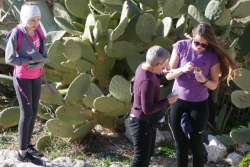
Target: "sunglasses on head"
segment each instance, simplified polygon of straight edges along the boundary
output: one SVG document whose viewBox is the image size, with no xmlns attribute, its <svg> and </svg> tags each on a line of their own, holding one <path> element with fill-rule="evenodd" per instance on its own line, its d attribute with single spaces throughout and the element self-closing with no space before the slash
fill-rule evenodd
<svg viewBox="0 0 250 167">
<path fill-rule="evenodd" d="M 196 46 L 200 45 L 201 47 L 206 48 L 208 47 L 208 44 L 201 43 L 197 41 L 193 40 L 195 46 Z"/>
</svg>

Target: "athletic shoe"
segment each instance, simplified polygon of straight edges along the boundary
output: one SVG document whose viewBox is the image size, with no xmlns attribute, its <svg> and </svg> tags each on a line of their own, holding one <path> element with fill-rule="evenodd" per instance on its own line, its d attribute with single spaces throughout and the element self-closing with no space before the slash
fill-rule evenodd
<svg viewBox="0 0 250 167">
<path fill-rule="evenodd" d="M 18 151 L 17 157 L 17 161 L 18 160 L 22 162 L 30 162 L 34 164 L 39 166 L 43 166 L 43 161 L 41 159 L 37 158 L 34 157 L 27 152 L 25 152 L 27 153 L 23 156 L 22 157 Z"/>
<path fill-rule="evenodd" d="M 32 144 L 28 145 L 27 151 L 30 155 L 41 158 L 42 156 L 43 158 L 44 154 L 38 151 L 34 148 L 34 145 L 30 145 Z"/>
</svg>

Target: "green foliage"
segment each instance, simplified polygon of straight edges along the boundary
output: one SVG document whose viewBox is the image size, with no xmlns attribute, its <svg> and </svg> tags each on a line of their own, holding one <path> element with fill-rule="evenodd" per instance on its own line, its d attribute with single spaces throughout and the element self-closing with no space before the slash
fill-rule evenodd
<svg viewBox="0 0 250 167">
<path fill-rule="evenodd" d="M 247 156 L 242 159 L 239 165 L 239 167 L 248 167 L 250 164 L 250 154 L 247 155 Z"/>
<path fill-rule="evenodd" d="M 157 150 L 160 152 L 156 155 L 163 156 L 170 156 L 175 155 L 176 149 L 175 151 L 175 147 L 171 144 L 167 142 L 163 142 L 162 143 L 161 142 L 157 148 Z"/>
<path fill-rule="evenodd" d="M 220 111 L 219 112 L 218 119 L 216 123 L 216 130 L 220 131 L 221 130 L 225 115 L 227 107 L 226 109 L 226 105 L 223 105 Z"/>
</svg>

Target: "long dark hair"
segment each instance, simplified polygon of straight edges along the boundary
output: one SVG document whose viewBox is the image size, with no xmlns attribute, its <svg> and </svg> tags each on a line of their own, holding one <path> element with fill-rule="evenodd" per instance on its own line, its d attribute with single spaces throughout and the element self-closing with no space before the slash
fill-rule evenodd
<svg viewBox="0 0 250 167">
<path fill-rule="evenodd" d="M 219 43 L 219 42 L 217 39 L 212 27 L 206 23 L 199 23 L 192 31 L 193 38 L 197 34 L 203 37 L 208 43 L 209 47 L 207 49 L 211 51 L 212 52 L 216 53 L 220 62 L 221 77 L 223 81 L 224 80 L 228 77 L 229 73 L 231 73 L 232 69 L 236 69 L 240 67 L 240 64 L 233 60 L 231 56 L 225 51 L 223 49 Z"/>
</svg>

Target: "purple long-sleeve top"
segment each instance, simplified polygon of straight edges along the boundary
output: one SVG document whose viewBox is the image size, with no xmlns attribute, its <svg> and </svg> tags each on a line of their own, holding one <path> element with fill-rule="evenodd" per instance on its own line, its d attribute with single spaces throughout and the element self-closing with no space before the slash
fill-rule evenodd
<svg viewBox="0 0 250 167">
<path fill-rule="evenodd" d="M 164 108 L 168 104 L 168 99 L 166 98 L 159 100 L 160 98 L 160 81 L 159 79 L 164 76 L 161 70 L 159 73 L 153 73 L 142 68 L 142 64 L 140 64 L 137 69 L 135 74 L 134 91 L 134 101 L 133 106 L 130 112 L 135 115 L 135 117 L 145 121 L 148 121 L 147 115 L 155 113 Z"/>
</svg>

